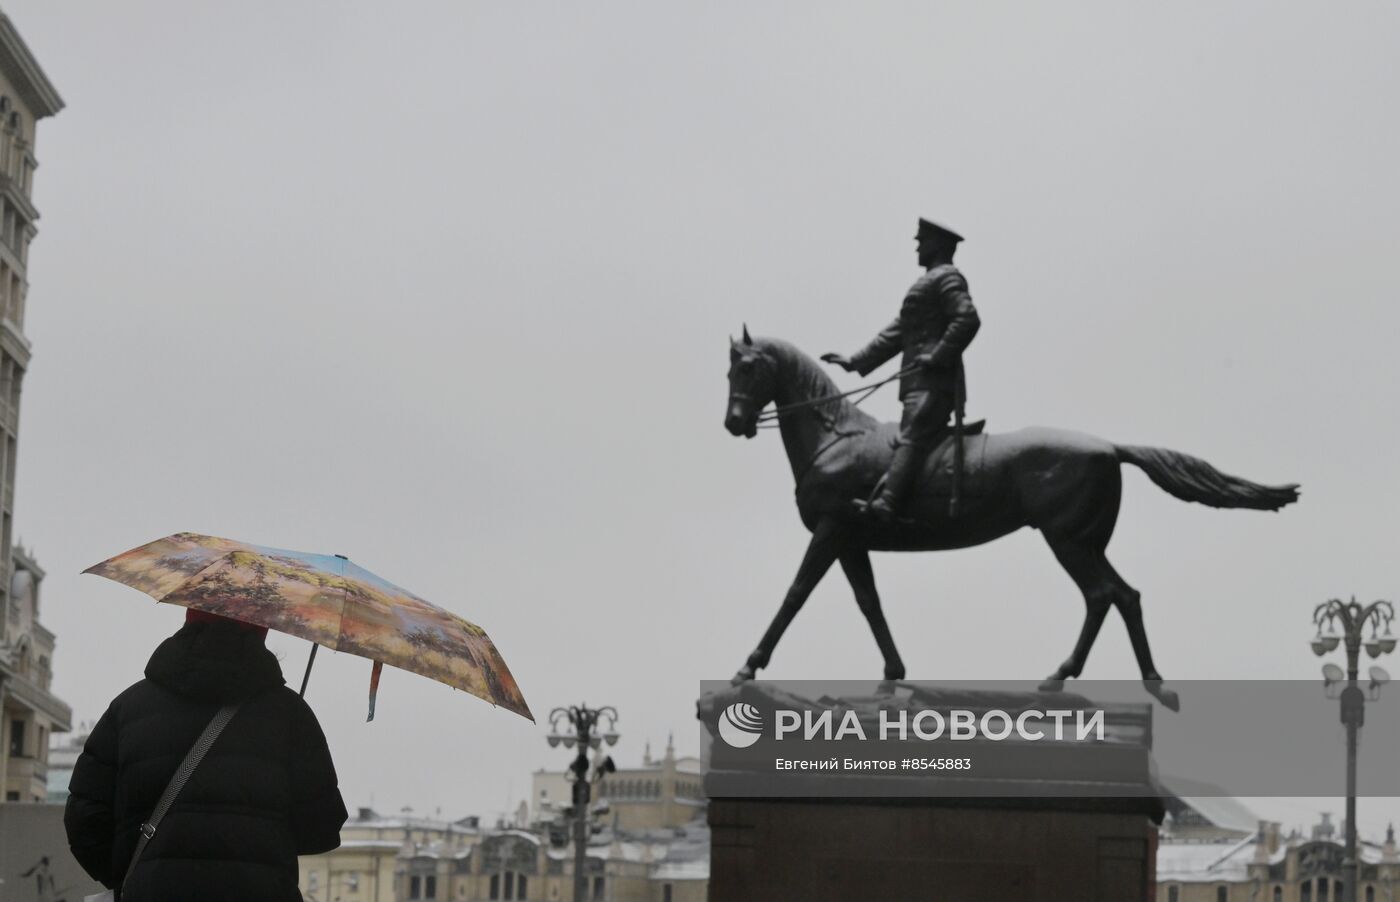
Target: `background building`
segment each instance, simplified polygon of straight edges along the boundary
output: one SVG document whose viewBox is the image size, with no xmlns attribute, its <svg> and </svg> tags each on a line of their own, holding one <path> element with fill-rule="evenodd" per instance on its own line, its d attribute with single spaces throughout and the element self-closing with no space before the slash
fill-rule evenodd
<svg viewBox="0 0 1400 902">
<path fill-rule="evenodd" d="M 0 726 L 0 777 L 5 802 L 43 802 L 49 800 L 48 769 L 51 736 L 70 730 L 71 709 L 50 691 L 54 650 L 54 636 L 37 620 L 43 571 L 26 551 L 17 545 L 13 550 L 5 645 L 0 646 L 0 694 L 3 722 Z"/>
<path fill-rule="evenodd" d="M 525 829 L 503 824 L 483 829 L 474 817 L 451 822 L 410 817 L 385 817 L 363 808 L 342 830 L 342 847 L 329 853 L 300 859 L 300 887 L 306 899 L 316 902 L 553 902 L 572 899 L 573 847 L 552 838 L 548 823 Z M 698 820 L 682 827 L 625 833 L 606 826 L 591 838 L 587 859 L 589 898 L 595 902 L 706 902 L 709 867 L 709 830 Z"/>
<path fill-rule="evenodd" d="M 8 18 L 0 11 L 0 610 L 5 618 L 0 634 L 0 777 L 4 801 L 42 801 L 47 798 L 46 771 L 49 736 L 69 729 L 70 710 L 49 692 L 55 637 L 38 622 L 42 570 L 31 554 L 14 545 L 13 510 L 18 442 L 21 387 L 32 354 L 24 330 L 28 286 L 27 259 L 39 215 L 30 198 L 37 163 L 34 151 L 37 121 L 58 112 L 64 104 Z"/>
<path fill-rule="evenodd" d="M 62 110 L 63 102 L 7 16 L 0 11 L 0 618 L 0 783 L 5 804 L 0 804 L 0 888 L 5 900 L 77 898 L 99 890 L 70 855 L 62 823 L 62 806 L 45 804 L 49 794 L 48 751 L 53 735 L 70 730 L 71 709 L 51 693 L 55 637 L 39 620 L 44 573 L 32 553 L 14 543 L 14 504 L 21 389 L 32 351 L 24 330 L 28 289 L 27 258 L 39 214 L 30 199 L 36 167 L 35 144 L 37 122 Z"/>
<path fill-rule="evenodd" d="M 696 757 L 676 757 L 672 738 L 668 740 L 665 752 L 660 761 L 652 758 L 648 744 L 641 766 L 621 769 L 608 776 L 597 789 L 595 799 L 607 801 L 612 827 L 625 832 L 680 827 L 704 816 L 705 808 L 700 759 Z M 531 816 L 537 821 L 547 819 L 562 806 L 570 805 L 571 795 L 570 784 L 564 772 L 538 770 L 532 776 Z"/>
<path fill-rule="evenodd" d="M 64 103 L 9 19 L 0 11 L 0 576 L 0 598 L 10 602 L 14 486 L 15 482 L 21 388 L 31 357 L 30 344 L 23 331 L 28 290 L 27 263 L 29 246 L 37 231 L 38 212 L 31 200 L 34 172 L 38 165 L 34 152 L 37 122 L 60 111 Z M 16 613 L 9 605 L 5 636 L 8 645 Z"/>
<path fill-rule="evenodd" d="M 1298 832 L 1283 838 L 1278 822 L 1261 821 L 1244 836 L 1199 839 L 1196 825 L 1183 834 L 1174 833 L 1170 825 L 1165 823 L 1157 855 L 1157 902 L 1339 902 L 1342 898 L 1343 834 L 1325 813 L 1306 837 Z M 1400 860 L 1393 828 L 1382 843 L 1360 842 L 1361 880 L 1356 902 L 1397 902 L 1400 898 Z"/>
<path fill-rule="evenodd" d="M 476 818 L 448 821 L 414 816 L 410 809 L 397 816 L 383 816 L 369 808 L 361 808 L 341 831 L 342 845 L 337 849 L 321 855 L 301 857 L 299 864 L 299 884 L 308 902 L 393 902 L 407 897 L 410 881 L 407 873 L 420 851 L 431 850 L 434 860 L 452 860 L 453 855 L 470 849 L 480 836 Z M 437 891 L 436 868 L 420 868 L 413 873 L 419 882 L 413 886 L 420 892 L 415 898 L 449 899 Z M 434 895 L 421 895 L 430 889 Z"/>
<path fill-rule="evenodd" d="M 408 810 L 398 817 L 386 817 L 364 807 L 342 830 L 342 847 L 329 853 L 300 859 L 300 885 L 306 899 L 320 902 L 559 902 L 573 899 L 573 847 L 563 810 L 570 796 L 564 772 L 538 771 L 532 775 L 532 805 L 523 807 L 512 821 L 484 828 L 476 817 L 452 821 L 414 817 Z M 663 757 L 655 761 L 647 752 L 640 766 L 620 769 L 606 777 L 597 788 L 599 811 L 587 853 L 588 897 L 596 902 L 705 902 L 708 890 L 710 835 L 706 824 L 699 758 L 677 757 L 670 741 Z"/>
</svg>

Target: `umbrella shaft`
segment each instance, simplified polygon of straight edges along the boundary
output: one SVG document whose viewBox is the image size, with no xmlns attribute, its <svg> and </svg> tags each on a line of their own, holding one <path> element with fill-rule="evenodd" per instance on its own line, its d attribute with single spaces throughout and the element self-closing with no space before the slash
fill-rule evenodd
<svg viewBox="0 0 1400 902">
<path fill-rule="evenodd" d="M 304 675 L 300 691 L 300 695 L 304 697 L 309 680 L 310 675 L 316 654 L 319 648 L 319 644 L 313 643 Z"/>
</svg>

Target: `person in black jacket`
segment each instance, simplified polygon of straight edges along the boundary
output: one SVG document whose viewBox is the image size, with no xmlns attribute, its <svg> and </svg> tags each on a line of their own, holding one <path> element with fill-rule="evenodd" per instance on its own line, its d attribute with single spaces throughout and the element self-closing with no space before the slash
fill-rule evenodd
<svg viewBox="0 0 1400 902">
<path fill-rule="evenodd" d="M 185 626 L 158 646 L 145 670 L 146 678 L 119 694 L 93 729 L 74 768 L 64 820 L 70 846 L 76 859 L 95 880 L 112 889 L 122 886 L 140 830 L 190 748 L 220 706 L 239 702 L 240 708 L 207 753 L 149 841 L 126 886 L 125 902 L 283 902 L 299 902 L 297 856 L 329 851 L 340 845 L 339 832 L 347 817 L 327 743 L 312 710 L 285 684 L 277 659 L 264 645 L 266 629 L 189 609 Z"/>
</svg>

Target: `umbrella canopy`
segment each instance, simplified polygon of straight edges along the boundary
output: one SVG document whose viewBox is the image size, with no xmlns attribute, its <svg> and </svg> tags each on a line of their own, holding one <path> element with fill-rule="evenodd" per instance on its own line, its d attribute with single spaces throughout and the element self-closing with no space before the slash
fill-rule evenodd
<svg viewBox="0 0 1400 902">
<path fill-rule="evenodd" d="M 339 556 L 297 552 L 191 533 L 178 533 L 131 550 L 84 570 L 141 590 L 158 601 L 201 610 L 269 628 L 425 676 L 470 693 L 530 719 L 534 719 L 508 667 L 483 629 L 422 599 Z"/>
</svg>

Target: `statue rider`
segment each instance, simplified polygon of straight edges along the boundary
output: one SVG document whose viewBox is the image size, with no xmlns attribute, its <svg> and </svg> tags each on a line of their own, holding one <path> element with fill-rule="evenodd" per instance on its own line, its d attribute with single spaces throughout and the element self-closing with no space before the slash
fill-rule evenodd
<svg viewBox="0 0 1400 902">
<path fill-rule="evenodd" d="M 858 508 L 879 521 L 888 521 L 898 514 L 931 451 L 948 432 L 949 419 L 956 412 L 960 418 L 964 391 L 964 377 L 961 357 L 980 327 L 980 320 L 971 299 L 966 280 L 952 262 L 960 234 L 920 218 L 916 235 L 918 261 L 926 270 L 907 292 L 897 318 L 867 345 L 849 357 L 834 353 L 823 354 L 822 360 L 866 376 L 902 350 L 904 374 L 900 380 L 900 396 L 903 407 L 898 441 L 881 490 L 872 501 L 857 501 Z"/>
</svg>

